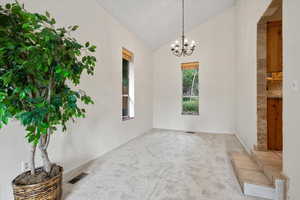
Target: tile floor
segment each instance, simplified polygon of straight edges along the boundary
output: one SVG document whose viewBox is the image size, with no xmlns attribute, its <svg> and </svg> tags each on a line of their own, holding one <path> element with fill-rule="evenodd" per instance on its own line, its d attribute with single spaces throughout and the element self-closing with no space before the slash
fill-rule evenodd
<svg viewBox="0 0 300 200">
<path fill-rule="evenodd" d="M 244 151 L 237 139 L 232 135 L 218 135 L 201 133 L 191 134 L 178 131 L 154 130 L 146 134 L 133 140 L 127 144 L 103 156 L 84 167 L 84 171 L 90 174 L 75 185 L 64 184 L 64 199 L 67 200 L 259 200 L 259 198 L 247 197 L 243 196 L 240 188 L 235 176 L 228 156 L 228 152 L 237 151 Z"/>
</svg>

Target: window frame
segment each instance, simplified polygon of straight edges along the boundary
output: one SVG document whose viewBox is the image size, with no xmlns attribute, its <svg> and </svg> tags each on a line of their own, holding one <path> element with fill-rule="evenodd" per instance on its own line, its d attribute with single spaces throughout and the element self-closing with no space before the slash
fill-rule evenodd
<svg viewBox="0 0 300 200">
<path fill-rule="evenodd" d="M 130 120 L 135 118 L 135 112 L 134 89 L 134 74 L 133 57 L 133 53 L 124 48 L 122 48 L 122 93 L 121 97 L 122 101 L 121 100 L 122 106 L 121 112 L 122 111 L 121 115 L 122 121 L 125 121 Z M 125 60 L 128 62 L 128 90 L 127 94 L 124 93 L 123 76 L 124 59 Z M 127 103 L 128 115 L 123 115 L 124 111 L 124 97 L 128 98 L 127 99 Z"/>
<path fill-rule="evenodd" d="M 200 87 L 199 80 L 199 63 L 197 60 L 196 62 L 192 62 L 184 63 L 181 64 L 181 115 L 184 116 L 199 116 L 200 114 L 200 98 L 199 85 Z M 195 69 L 197 69 L 197 73 L 198 79 L 196 83 L 198 86 L 198 96 L 192 95 L 194 96 L 190 95 L 191 96 L 184 95 L 183 88 L 183 71 L 186 70 L 190 70 L 194 68 Z M 184 112 L 183 99 L 185 98 L 196 98 L 198 99 L 198 103 L 197 105 L 198 107 L 197 112 L 193 113 Z M 190 68 L 188 67 L 192 66 L 192 68 Z M 187 68 L 183 67 L 186 66 L 187 66 Z"/>
</svg>

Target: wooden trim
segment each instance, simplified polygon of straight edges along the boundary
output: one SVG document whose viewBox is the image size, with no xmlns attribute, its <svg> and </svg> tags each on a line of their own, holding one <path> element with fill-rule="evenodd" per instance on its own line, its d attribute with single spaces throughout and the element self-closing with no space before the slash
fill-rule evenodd
<svg viewBox="0 0 300 200">
<path fill-rule="evenodd" d="M 122 55 L 123 59 L 124 59 L 130 62 L 133 61 L 134 54 L 130 51 L 125 48 L 122 48 Z"/>
<path fill-rule="evenodd" d="M 199 67 L 199 62 L 191 62 L 187 63 L 182 63 L 181 66 L 182 71 L 183 70 L 198 69 Z"/>
</svg>

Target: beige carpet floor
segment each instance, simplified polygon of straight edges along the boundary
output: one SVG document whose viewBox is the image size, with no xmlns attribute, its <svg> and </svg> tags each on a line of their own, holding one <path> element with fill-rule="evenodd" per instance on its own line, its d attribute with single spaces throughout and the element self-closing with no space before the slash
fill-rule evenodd
<svg viewBox="0 0 300 200">
<path fill-rule="evenodd" d="M 69 200 L 257 200 L 260 198 L 246 197 L 242 194 L 239 185 L 234 175 L 230 161 L 227 153 L 231 151 L 243 151 L 243 149 L 234 135 L 222 135 L 199 133 L 193 134 L 177 131 L 154 130 L 103 156 L 86 166 L 83 170 L 90 174 L 74 185 L 64 184 L 64 199 Z"/>
</svg>

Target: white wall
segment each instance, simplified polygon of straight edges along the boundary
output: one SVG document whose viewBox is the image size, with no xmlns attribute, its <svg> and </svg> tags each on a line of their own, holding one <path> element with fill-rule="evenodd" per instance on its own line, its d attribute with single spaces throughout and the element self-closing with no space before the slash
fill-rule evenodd
<svg viewBox="0 0 300 200">
<path fill-rule="evenodd" d="M 192 57 L 184 58 L 177 58 L 170 53 L 170 44 L 166 44 L 156 51 L 153 58 L 151 51 L 146 47 L 134 36 L 112 18 L 93 0 L 80 1 L 62 0 L 41 1 L 37 0 L 24 0 L 29 10 L 40 11 L 49 10 L 61 25 L 79 24 L 80 28 L 76 36 L 82 41 L 88 40 L 98 45 L 97 54 L 98 61 L 95 77 L 84 77 L 81 86 L 95 99 L 96 105 L 88 107 L 88 114 L 86 119 L 80 119 L 74 124 L 70 124 L 68 133 L 57 133 L 50 146 L 50 155 L 53 161 L 63 165 L 67 171 L 103 154 L 148 130 L 153 127 L 160 128 L 213 132 L 236 132 L 246 145 L 251 149 L 256 142 L 256 38 L 256 24 L 272 0 L 238 0 L 236 7 L 230 9 L 206 22 L 187 34 L 188 38 L 193 39 L 199 42 L 199 46 Z M 284 27 L 284 132 L 284 173 L 290 177 L 290 200 L 296 200 L 300 195 L 300 178 L 299 146 L 300 136 L 298 132 L 300 94 L 289 87 L 294 79 L 300 84 L 299 54 L 300 50 L 299 25 L 298 25 L 300 1 L 296 0 L 284 1 L 283 23 Z M 24 141 L 24 130 L 17 122 L 13 122 L 8 126 L 0 131 L 0 200 L 12 200 L 9 182 L 20 172 L 21 161 L 26 161 L 28 156 L 28 147 Z M 200 116 L 181 116 L 181 74 L 180 63 L 199 60 Z M 135 53 L 135 120 L 121 122 L 121 47 L 125 47 Z M 152 96 L 154 101 L 154 109 L 152 105 Z M 153 81 L 153 65 L 155 78 Z"/>
<path fill-rule="evenodd" d="M 257 82 L 257 61 L 256 57 L 257 49 L 257 24 L 264 12 L 270 4 L 271 0 L 238 0 L 236 7 L 236 38 L 237 42 L 236 51 L 236 84 L 237 88 L 236 111 L 236 132 L 248 149 L 252 149 L 257 142 L 257 119 L 256 115 L 257 101 L 257 94 L 256 90 Z"/>
<path fill-rule="evenodd" d="M 300 120 L 299 116 L 300 110 L 300 92 L 294 90 L 290 87 L 293 81 L 297 81 L 300 85 L 300 62 L 299 58 L 300 54 L 300 36 L 299 38 L 300 28 L 299 23 L 300 15 L 299 11 L 300 5 L 300 0 L 287 0 L 283 2 L 283 24 L 284 56 L 283 55 L 284 63 L 284 75 L 283 104 L 283 110 L 284 146 L 283 157 L 284 173 L 290 178 L 289 193 L 289 200 L 298 200 L 300 197 L 300 161 L 299 157 L 300 147 L 300 137 L 299 128 Z"/>
<path fill-rule="evenodd" d="M 95 99 L 95 105 L 87 107 L 87 118 L 78 120 L 75 124 L 70 124 L 68 133 L 64 133 L 58 132 L 52 140 L 49 151 L 52 161 L 56 162 L 64 166 L 65 170 L 67 171 L 80 165 L 105 153 L 152 128 L 152 52 L 146 47 L 132 34 L 120 25 L 111 17 L 97 4 L 95 0 L 76 1 L 68 0 L 53 0 L 49 1 L 31 0 L 25 0 L 27 8 L 34 11 L 45 11 L 46 9 L 56 18 L 60 25 L 72 25 L 77 24 L 81 27 L 76 35 L 81 41 L 90 41 L 98 46 L 96 54 L 98 61 L 94 77 L 84 77 L 81 86 Z M 25 144 L 24 138 L 25 132 L 17 122 L 13 122 L 8 126 L 0 131 L 0 200 L 12 200 L 10 182 L 16 175 L 20 173 L 21 161 L 28 159 L 28 148 Z M 122 46 L 135 53 L 135 120 L 121 122 L 121 84 Z"/>
<path fill-rule="evenodd" d="M 283 54 L 284 64 L 283 113 L 283 137 L 284 135 L 283 156 L 284 173 L 290 179 L 289 188 L 289 200 L 297 200 L 300 196 L 300 175 L 299 146 L 300 136 L 299 132 L 300 94 L 299 90 L 295 92 L 291 87 L 294 80 L 300 82 L 300 63 L 299 59 L 300 47 L 300 41 L 299 34 L 300 30 L 299 21 L 300 15 L 299 11 L 300 5 L 300 0 L 291 0 L 287 1 L 283 0 L 283 30 L 284 56 Z M 256 55 L 257 23 L 272 0 L 239 0 L 236 7 L 237 31 L 237 106 L 236 121 L 237 133 L 246 145 L 251 149 L 256 142 L 256 71 L 257 67 L 256 62 Z"/>
<path fill-rule="evenodd" d="M 182 58 L 178 58 L 171 54 L 170 47 L 171 42 L 158 49 L 154 54 L 154 113 L 153 117 L 154 121 L 154 127 L 159 128 L 198 131 L 218 133 L 234 133 L 234 111 L 235 89 L 235 46 L 234 9 L 230 8 L 223 13 L 213 18 L 211 18 L 205 23 L 199 26 L 187 34 L 188 38 L 197 41 L 198 45 L 193 55 L 189 57 Z M 182 92 L 182 75 L 180 63 L 193 61 L 199 61 L 199 92 L 200 90 L 199 116 L 191 116 L 181 115 L 182 104 L 181 100 Z"/>
</svg>

